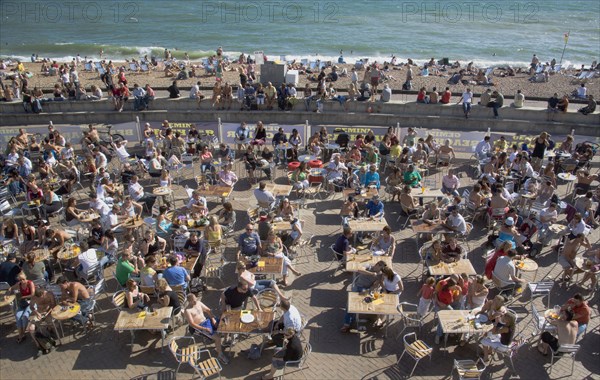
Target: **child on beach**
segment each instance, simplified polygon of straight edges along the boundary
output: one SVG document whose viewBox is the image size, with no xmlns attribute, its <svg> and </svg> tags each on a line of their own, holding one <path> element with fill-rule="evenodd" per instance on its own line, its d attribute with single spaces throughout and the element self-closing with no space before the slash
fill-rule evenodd
<svg viewBox="0 0 600 380">
<path fill-rule="evenodd" d="M 435 282 L 435 277 L 428 277 L 425 282 L 422 286 L 417 295 L 420 296 L 419 303 L 417 310 L 418 316 L 424 316 L 428 311 L 432 303 L 433 297 L 435 290 L 434 286 Z"/>
</svg>

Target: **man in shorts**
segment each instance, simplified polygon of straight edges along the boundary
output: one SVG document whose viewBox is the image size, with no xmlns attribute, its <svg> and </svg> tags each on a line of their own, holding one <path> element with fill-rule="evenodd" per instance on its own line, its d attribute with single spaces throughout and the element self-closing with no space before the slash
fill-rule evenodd
<svg viewBox="0 0 600 380">
<path fill-rule="evenodd" d="M 566 282 L 571 281 L 571 277 L 574 271 L 577 267 L 575 261 L 579 247 L 583 245 L 585 247 L 589 249 L 591 246 L 583 233 L 580 233 L 572 239 L 566 239 L 565 244 L 559 257 L 558 262 L 563 268 L 563 273 L 561 281 Z"/>
<path fill-rule="evenodd" d="M 457 103 L 458 104 L 463 103 L 463 111 L 466 119 L 468 119 L 471 108 L 472 103 L 473 95 L 470 89 L 471 88 L 467 88 L 465 92 L 462 95 L 460 99 Z"/>
<path fill-rule="evenodd" d="M 216 318 L 210 309 L 200 301 L 197 298 L 193 293 L 187 294 L 188 305 L 184 311 L 185 317 L 189 324 L 188 329 L 191 335 L 200 334 L 214 341 L 218 359 L 224 364 L 228 364 L 229 360 L 223 352 L 221 346 L 221 337 L 216 332 L 219 321 Z"/>
</svg>

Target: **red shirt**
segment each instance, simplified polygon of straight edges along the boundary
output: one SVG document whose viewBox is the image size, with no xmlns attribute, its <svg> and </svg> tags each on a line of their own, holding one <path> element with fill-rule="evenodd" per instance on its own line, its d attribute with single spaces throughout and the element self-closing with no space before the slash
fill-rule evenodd
<svg viewBox="0 0 600 380">
<path fill-rule="evenodd" d="M 589 307 L 586 302 L 582 302 L 580 306 L 576 306 L 575 303 L 574 299 L 569 299 L 569 301 L 567 301 L 567 306 L 570 306 L 573 313 L 574 314 L 578 314 L 582 315 L 579 318 L 575 319 L 578 323 L 580 325 L 584 324 L 588 324 L 590 319 L 590 311 Z"/>
<path fill-rule="evenodd" d="M 431 299 L 434 292 L 434 287 L 430 285 L 426 284 L 424 284 L 421 289 L 422 298 L 427 299 Z"/>
<path fill-rule="evenodd" d="M 446 104 L 450 102 L 451 97 L 451 93 L 450 91 L 446 91 L 442 94 L 441 101 L 439 102 Z"/>
<path fill-rule="evenodd" d="M 485 274 L 487 278 L 491 280 L 492 278 L 492 274 L 495 268 L 497 260 L 501 257 L 506 255 L 507 254 L 503 250 L 499 250 L 495 252 L 495 254 L 486 262 L 485 267 Z"/>
<path fill-rule="evenodd" d="M 425 97 L 425 92 L 423 91 L 419 91 L 417 97 L 417 101 L 424 101 Z"/>
<path fill-rule="evenodd" d="M 454 298 L 451 290 L 449 289 L 443 290 L 442 288 L 437 294 L 438 300 L 442 303 L 446 305 L 448 305 L 452 304 Z"/>
</svg>

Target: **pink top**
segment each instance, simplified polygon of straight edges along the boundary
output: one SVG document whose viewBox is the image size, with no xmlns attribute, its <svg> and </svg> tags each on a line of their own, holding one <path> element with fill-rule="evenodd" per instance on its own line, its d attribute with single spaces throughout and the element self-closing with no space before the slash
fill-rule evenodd
<svg viewBox="0 0 600 380">
<path fill-rule="evenodd" d="M 433 286 L 426 284 L 424 284 L 421 289 L 422 297 L 422 298 L 427 299 L 432 299 L 434 293 L 434 289 L 435 290 Z"/>
</svg>

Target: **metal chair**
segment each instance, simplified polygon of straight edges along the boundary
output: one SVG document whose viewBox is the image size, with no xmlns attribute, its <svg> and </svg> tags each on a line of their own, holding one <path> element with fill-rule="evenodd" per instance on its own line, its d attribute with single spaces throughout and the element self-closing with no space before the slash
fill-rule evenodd
<svg viewBox="0 0 600 380">
<path fill-rule="evenodd" d="M 316 248 L 312 242 L 315 236 L 314 234 L 307 239 L 302 237 L 290 248 L 294 253 L 291 258 L 293 258 L 295 264 L 307 263 L 306 264 L 310 263 L 310 258 L 314 254 L 311 252 L 313 249 L 316 256 Z M 302 260 L 306 258 L 306 261 Z"/>
<path fill-rule="evenodd" d="M 335 273 L 338 269 L 342 267 L 343 263 L 344 256 L 343 253 L 338 253 L 334 248 L 335 244 L 332 244 L 329 248 L 330 251 L 332 255 L 332 259 L 327 269 L 328 269 L 335 263 L 339 264 L 338 265 L 338 266 L 334 272 Z M 339 256 L 343 257 L 340 260 Z"/>
<path fill-rule="evenodd" d="M 418 305 L 406 302 L 402 302 L 398 305 L 397 309 L 400 315 L 403 326 L 402 330 L 397 335 L 396 339 L 398 339 L 407 328 L 411 328 L 416 327 L 420 331 L 423 324 L 423 317 L 418 315 L 417 311 Z"/>
<path fill-rule="evenodd" d="M 403 338 L 404 350 L 396 364 L 398 367 L 401 360 L 405 353 L 406 353 L 415 360 L 415 364 L 409 376 L 411 378 L 420 360 L 428 356 L 431 362 L 431 359 L 433 350 L 426 343 L 421 340 L 418 340 L 415 332 L 407 334 Z"/>
<path fill-rule="evenodd" d="M 305 379 L 307 379 L 306 375 L 304 374 L 303 370 L 309 368 L 306 363 L 312 351 L 312 347 L 310 343 L 306 343 L 301 359 L 296 361 L 288 361 L 284 363 L 284 367 L 281 374 L 279 374 L 276 371 L 275 377 L 279 377 L 282 379 L 284 379 L 286 373 L 292 373 L 299 371 L 301 372 Z M 288 372 L 288 368 L 292 368 L 295 370 Z"/>
<path fill-rule="evenodd" d="M 116 308 L 119 311 L 126 308 L 126 295 L 124 290 L 120 290 L 113 294 L 112 299 L 112 303 Z"/>
<path fill-rule="evenodd" d="M 551 351 L 551 361 L 549 374 L 551 374 L 553 366 L 555 361 L 555 356 L 557 361 L 560 357 L 570 356 L 572 360 L 572 363 L 570 376 L 573 375 L 574 366 L 576 354 L 577 354 L 581 346 L 577 344 L 574 345 L 570 344 L 564 344 L 559 347 L 555 353 L 552 349 Z"/>
<path fill-rule="evenodd" d="M 223 269 L 224 263 L 222 257 L 218 259 L 207 256 L 207 258 L 203 268 L 204 277 L 207 281 L 210 278 L 217 279 L 223 286 L 222 274 L 223 276 Z"/>
<path fill-rule="evenodd" d="M 550 306 L 550 298 L 551 292 L 554 286 L 554 282 L 547 281 L 549 282 L 536 282 L 528 283 L 527 286 L 531 293 L 530 302 L 533 302 L 534 298 L 546 295 L 548 296 L 547 305 L 548 309 Z"/>
<path fill-rule="evenodd" d="M 191 336 L 174 336 L 169 343 L 169 349 L 178 364 L 175 374 L 176 376 L 182 364 L 185 363 L 189 364 L 198 373 L 205 378 L 218 373 L 220 379 L 220 372 L 222 368 L 217 360 L 212 358 L 208 350 L 202 349 L 203 345 L 195 343 L 195 338 Z M 203 352 L 207 352 L 209 356 L 208 360 L 201 362 L 199 360 Z M 180 342 L 185 340 L 193 342 L 180 348 Z M 204 366 L 200 365 L 204 362 Z M 201 371 L 206 370 L 206 373 Z"/>
<path fill-rule="evenodd" d="M 531 334 L 535 336 L 539 335 L 545 331 L 556 331 L 556 326 L 547 323 L 547 321 L 545 317 L 539 313 L 532 301 L 531 305 L 532 313 L 532 320 L 533 326 L 535 331 Z"/>
<path fill-rule="evenodd" d="M 401 204 L 401 208 L 397 222 L 399 222 L 402 217 L 406 217 L 405 223 L 403 225 L 402 229 L 405 229 L 408 224 L 411 217 L 417 217 L 418 219 L 418 211 L 419 210 L 415 209 L 408 211 L 405 207 L 405 206 Z"/>
<path fill-rule="evenodd" d="M 486 368 L 486 366 L 481 357 L 477 361 L 469 360 L 454 360 L 453 370 L 457 370 L 456 371 L 460 380 L 467 379 L 480 379 L 482 375 Z"/>
<path fill-rule="evenodd" d="M 280 302 L 279 296 L 272 288 L 267 288 L 260 291 L 257 295 L 258 302 L 261 307 L 262 311 L 268 311 L 270 312 L 275 311 Z"/>
<path fill-rule="evenodd" d="M 302 198 L 301 198 L 303 207 L 306 207 L 306 199 L 308 198 L 314 200 L 312 201 L 316 201 L 316 197 L 319 197 L 319 199 L 322 199 L 320 194 L 321 192 L 322 183 L 318 182 L 320 183 L 315 183 L 311 184 L 307 189 L 302 190 Z"/>
<path fill-rule="evenodd" d="M 514 339 L 507 351 L 495 351 L 500 357 L 504 359 L 508 358 L 510 362 L 511 368 L 513 372 L 516 372 L 514 366 L 513 358 L 517 355 L 519 349 L 529 342 L 527 340 L 520 332 Z"/>
</svg>

